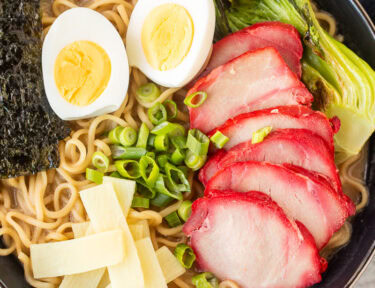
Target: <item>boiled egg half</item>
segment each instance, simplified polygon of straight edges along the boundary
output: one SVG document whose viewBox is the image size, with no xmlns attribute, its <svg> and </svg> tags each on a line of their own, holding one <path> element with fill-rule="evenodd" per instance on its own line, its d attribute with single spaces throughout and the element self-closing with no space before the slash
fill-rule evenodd
<svg viewBox="0 0 375 288">
<path fill-rule="evenodd" d="M 199 73 L 209 57 L 212 46 L 215 24 L 215 8 L 212 0 L 139 0 L 132 13 L 127 33 L 126 44 L 130 65 L 138 68 L 149 78 L 153 81 L 163 86 L 170 87 L 181 87 L 188 83 Z"/>
<path fill-rule="evenodd" d="M 64 120 L 74 120 L 92 117 L 116 111 L 122 104 L 127 94 L 129 79 L 129 65 L 124 44 L 119 34 L 111 22 L 99 13 L 87 8 L 73 8 L 60 15 L 55 21 L 48 32 L 43 45 L 42 60 L 44 84 L 47 97 L 52 108 L 58 116 Z"/>
</svg>

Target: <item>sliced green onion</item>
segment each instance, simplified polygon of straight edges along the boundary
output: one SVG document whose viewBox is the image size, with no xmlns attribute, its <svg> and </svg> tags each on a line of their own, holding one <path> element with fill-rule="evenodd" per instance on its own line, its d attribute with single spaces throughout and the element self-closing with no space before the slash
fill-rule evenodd
<svg viewBox="0 0 375 288">
<path fill-rule="evenodd" d="M 145 156 L 147 156 L 153 159 L 156 159 L 156 155 L 155 152 L 149 151 L 151 152 L 147 152 Z"/>
<path fill-rule="evenodd" d="M 99 151 L 98 151 L 94 153 L 92 157 L 92 165 L 100 171 L 104 173 L 108 171 L 109 166 L 110 162 L 109 158 L 103 153 Z"/>
<path fill-rule="evenodd" d="M 175 257 L 176 257 L 183 267 L 190 269 L 195 261 L 196 259 L 196 257 L 192 249 L 192 248 L 185 244 L 178 244 L 174 252 Z"/>
<path fill-rule="evenodd" d="M 114 172 L 113 172 L 108 176 L 110 177 L 122 179 L 123 177 L 116 171 Z"/>
<path fill-rule="evenodd" d="M 173 200 L 175 200 L 174 198 L 170 197 L 167 195 L 161 193 L 157 193 L 155 198 L 151 200 L 151 204 L 154 206 L 161 208 L 165 207 L 170 204 Z"/>
<path fill-rule="evenodd" d="M 153 83 L 148 83 L 139 87 L 136 92 L 137 97 L 140 101 L 141 102 L 150 103 L 154 101 L 159 97 L 161 93 L 159 88 L 158 87 L 158 86 Z"/>
<path fill-rule="evenodd" d="M 186 132 L 184 127 L 182 125 L 175 123 L 173 123 L 166 121 L 158 125 L 151 130 L 151 133 L 155 135 L 167 135 L 174 136 L 185 135 Z"/>
<path fill-rule="evenodd" d="M 222 149 L 229 140 L 230 139 L 219 131 L 218 131 L 210 138 L 211 142 L 213 142 L 217 148 Z"/>
<path fill-rule="evenodd" d="M 135 144 L 137 140 L 137 131 L 131 127 L 125 127 L 121 132 L 119 136 L 120 144 L 125 147 L 129 147 Z"/>
<path fill-rule="evenodd" d="M 207 272 L 200 274 L 193 277 L 192 280 L 192 284 L 197 288 L 218 288 L 219 286 L 219 282 L 217 278 L 211 273 Z"/>
<path fill-rule="evenodd" d="M 142 124 L 139 130 L 137 143 L 135 147 L 142 148 L 146 149 L 147 147 L 148 140 L 150 131 L 149 130 L 149 129 L 145 123 L 142 123 Z"/>
<path fill-rule="evenodd" d="M 137 180 L 136 178 L 137 188 L 137 193 L 145 198 L 151 199 L 155 198 L 155 197 L 157 193 L 156 189 L 153 187 L 148 186 L 142 178 L 138 178 Z"/>
<path fill-rule="evenodd" d="M 196 171 L 203 167 L 207 159 L 207 156 L 200 156 L 195 154 L 189 150 L 188 150 L 186 154 L 185 162 L 186 166 L 193 170 L 194 171 Z"/>
<path fill-rule="evenodd" d="M 272 127 L 268 126 L 258 130 L 252 134 L 252 144 L 256 144 L 261 142 L 269 135 L 272 130 Z"/>
<path fill-rule="evenodd" d="M 153 148 L 154 147 L 156 135 L 150 134 L 150 135 L 147 140 L 147 146 L 149 146 Z"/>
<path fill-rule="evenodd" d="M 133 160 L 123 160 L 119 161 L 116 161 L 115 164 L 116 169 L 122 177 L 128 178 L 131 179 L 136 179 L 140 177 L 141 177 L 140 170 L 140 168 L 138 162 Z"/>
<path fill-rule="evenodd" d="M 159 174 L 158 178 L 155 184 L 155 187 L 158 192 L 178 200 L 182 200 L 183 198 L 181 192 L 177 192 L 168 190 L 166 186 L 165 187 L 165 183 L 164 179 L 168 179 L 166 177 L 161 174 Z"/>
<path fill-rule="evenodd" d="M 210 141 L 208 137 L 198 129 L 193 129 L 188 132 L 188 136 L 186 145 L 189 150 L 195 154 L 198 155 L 202 156 L 207 155 Z"/>
<path fill-rule="evenodd" d="M 184 136 L 180 136 L 182 135 L 174 137 L 173 137 L 170 139 L 173 145 L 176 149 L 184 149 L 186 148 L 186 144 L 187 138 Z"/>
<path fill-rule="evenodd" d="M 188 200 L 182 202 L 178 210 L 178 214 L 183 221 L 186 222 L 190 216 L 191 215 L 192 207 L 192 202 Z"/>
<path fill-rule="evenodd" d="M 188 178 L 189 170 L 189 168 L 185 166 L 181 165 L 177 167 L 177 168 L 183 172 L 186 178 Z"/>
<path fill-rule="evenodd" d="M 133 147 L 124 147 L 116 145 L 112 145 L 114 146 L 111 146 L 111 150 L 113 159 L 135 160 L 139 159 L 147 153 L 147 150 L 143 148 Z"/>
<path fill-rule="evenodd" d="M 167 112 L 163 104 L 159 103 L 156 103 L 154 106 L 148 109 L 148 115 L 151 122 L 155 125 L 161 124 L 163 122 L 167 120 Z"/>
<path fill-rule="evenodd" d="M 134 208 L 143 208 L 148 209 L 150 206 L 150 200 L 146 198 L 140 197 L 134 196 L 136 197 L 133 197 L 132 203 L 131 207 Z"/>
<path fill-rule="evenodd" d="M 167 163 L 164 168 L 166 173 L 167 179 L 168 180 L 166 183 L 169 189 L 175 192 L 186 192 L 190 191 L 190 186 L 189 182 L 182 171 L 173 165 L 169 163 Z"/>
<path fill-rule="evenodd" d="M 157 135 L 155 139 L 154 148 L 155 146 L 156 151 L 160 152 L 164 152 L 168 150 L 169 146 L 169 137 L 166 135 Z"/>
<path fill-rule="evenodd" d="M 196 108 L 201 106 L 206 100 L 208 95 L 207 94 L 207 93 L 202 91 L 198 91 L 186 97 L 184 101 L 184 104 L 192 108 Z"/>
<path fill-rule="evenodd" d="M 179 165 L 183 163 L 186 156 L 186 155 L 184 151 L 177 148 L 172 154 L 171 158 L 171 162 L 176 165 Z"/>
<path fill-rule="evenodd" d="M 93 169 L 87 168 L 86 169 L 86 179 L 93 182 L 97 184 L 102 184 L 103 180 L 104 173 L 103 175 L 103 173 Z"/>
<path fill-rule="evenodd" d="M 175 102 L 172 100 L 167 100 L 163 103 L 166 108 L 167 112 L 167 118 L 168 120 L 176 118 L 177 116 L 178 111 L 176 102 Z"/>
<path fill-rule="evenodd" d="M 157 157 L 157 161 L 158 165 L 162 168 L 164 168 L 167 163 L 168 163 L 169 158 L 166 154 L 162 154 L 158 156 Z"/>
<path fill-rule="evenodd" d="M 155 183 L 159 175 L 159 168 L 157 164 L 153 158 L 147 156 L 143 156 L 139 161 L 140 173 L 143 179 L 146 183 L 148 186 L 153 187 L 155 186 Z"/>
<path fill-rule="evenodd" d="M 120 126 L 117 126 L 117 127 L 113 129 L 109 132 L 108 137 L 112 144 L 120 144 L 120 135 L 124 127 Z"/>
<path fill-rule="evenodd" d="M 172 213 L 164 217 L 168 224 L 171 228 L 176 227 L 181 225 L 182 223 L 177 213 L 176 212 L 172 212 Z"/>
</svg>

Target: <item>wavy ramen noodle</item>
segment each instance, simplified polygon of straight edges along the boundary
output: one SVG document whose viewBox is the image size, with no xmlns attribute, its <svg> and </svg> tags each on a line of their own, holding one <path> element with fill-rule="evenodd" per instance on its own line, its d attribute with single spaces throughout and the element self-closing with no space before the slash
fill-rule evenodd
<svg viewBox="0 0 375 288">
<path fill-rule="evenodd" d="M 147 82 L 146 77 L 136 69 L 131 69 L 131 77 L 128 96 L 119 110 L 110 115 L 104 115 L 91 119 L 71 122 L 72 132 L 70 136 L 59 144 L 61 160 L 60 168 L 30 176 L 0 181 L 0 233 L 7 248 L 0 249 L 0 257 L 14 253 L 24 266 L 26 280 L 35 288 L 57 288 L 63 278 L 34 279 L 32 274 L 29 250 L 30 244 L 73 239 L 72 223 L 88 221 L 87 216 L 78 195 L 79 191 L 97 185 L 85 179 L 85 171 L 90 164 L 94 151 L 102 151 L 106 156 L 110 156 L 109 139 L 101 134 L 117 125 L 139 128 L 144 121 L 150 128 L 154 127 L 147 117 L 147 109 L 157 102 L 163 102 L 169 98 L 181 103 L 186 91 L 179 89 L 169 89 L 161 87 L 162 93 L 154 103 L 142 104 L 137 102 L 135 95 L 137 87 Z M 103 14 L 116 27 L 124 42 L 131 12 L 137 1 L 112 0 L 74 1 L 62 0 L 48 1 L 42 1 L 44 36 L 48 31 L 49 27 L 60 14 L 68 9 L 81 6 L 93 9 Z M 164 245 L 172 249 L 180 243 L 185 243 L 187 239 L 182 232 L 182 226 L 169 228 L 162 224 L 162 218 L 178 209 L 182 200 L 160 211 L 144 210 L 131 210 L 128 217 L 133 220 L 147 219 L 151 227 L 151 238 L 155 249 Z M 344 190 L 357 204 L 357 210 L 361 210 L 367 204 L 368 198 L 367 191 L 363 184 L 363 175 L 357 171 L 363 171 L 366 154 L 364 150 L 360 155 L 353 157 L 341 165 L 340 172 Z M 350 223 L 346 223 L 340 231 L 336 233 L 322 253 L 327 258 L 349 241 L 351 233 Z M 342 40 L 341 36 L 337 35 L 335 19 L 329 13 L 317 11 L 317 15 L 330 34 Z M 190 175 L 191 192 L 183 194 L 185 199 L 193 199 L 203 194 L 203 188 L 193 175 Z M 175 280 L 169 287 L 192 288 L 191 279 L 195 272 L 189 271 L 185 275 Z M 176 119 L 187 124 L 189 118 L 182 104 Z M 220 282 L 220 288 L 238 288 L 237 284 L 229 280 Z M 115 171 L 114 165 L 109 171 Z"/>
</svg>

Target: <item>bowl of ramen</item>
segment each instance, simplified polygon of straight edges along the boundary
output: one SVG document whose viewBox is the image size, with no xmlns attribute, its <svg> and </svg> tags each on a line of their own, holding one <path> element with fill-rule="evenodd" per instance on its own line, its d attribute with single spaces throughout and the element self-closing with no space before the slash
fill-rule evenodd
<svg viewBox="0 0 375 288">
<path fill-rule="evenodd" d="M 18 0 L 0 4 L 0 123 L 0 287 L 64 288 L 69 287 L 105 288 L 132 287 L 179 288 L 322 287 L 353 287 L 375 254 L 375 138 L 375 27 L 358 1 L 262 0 L 74 0 Z"/>
</svg>

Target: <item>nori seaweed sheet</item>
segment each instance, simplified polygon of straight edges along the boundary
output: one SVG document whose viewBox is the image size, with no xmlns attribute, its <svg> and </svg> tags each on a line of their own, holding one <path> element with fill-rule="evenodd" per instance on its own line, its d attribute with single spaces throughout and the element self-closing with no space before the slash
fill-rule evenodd
<svg viewBox="0 0 375 288">
<path fill-rule="evenodd" d="M 0 7 L 0 178 L 7 178 L 36 173 L 46 169 L 58 167 L 59 163 L 58 142 L 68 136 L 70 132 L 68 125 L 54 114 L 49 105 L 44 90 L 41 63 L 41 49 L 42 45 L 41 34 L 42 29 L 40 15 L 39 0 L 12 0 L 6 1 L 0 0 Z"/>
</svg>

